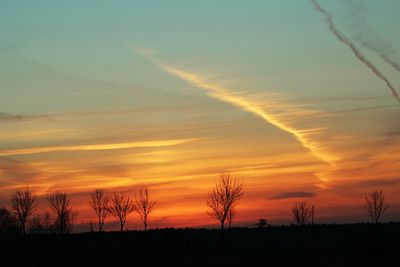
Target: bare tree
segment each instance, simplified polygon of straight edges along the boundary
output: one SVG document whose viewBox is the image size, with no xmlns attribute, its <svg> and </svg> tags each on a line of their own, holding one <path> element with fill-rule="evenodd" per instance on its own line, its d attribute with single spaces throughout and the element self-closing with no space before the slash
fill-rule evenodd
<svg viewBox="0 0 400 267">
<path fill-rule="evenodd" d="M 315 213 L 315 207 L 313 203 L 311 206 L 311 224 L 314 225 Z"/>
<path fill-rule="evenodd" d="M 305 224 L 311 219 L 313 220 L 313 206 L 311 206 L 306 202 L 298 202 L 300 203 L 296 203 L 294 207 L 292 209 L 292 215 L 297 225 L 301 225 L 301 226 Z"/>
<path fill-rule="evenodd" d="M 26 235 L 26 225 L 30 216 L 32 215 L 36 207 L 36 196 L 30 191 L 28 187 L 24 189 L 19 189 L 15 191 L 12 195 L 10 200 L 12 209 L 16 216 L 20 224 L 21 229 L 24 235 L 25 233 Z"/>
<path fill-rule="evenodd" d="M 45 229 L 45 230 L 47 233 L 54 232 L 54 224 L 52 220 L 51 215 L 49 211 L 46 211 L 43 215 L 43 225 Z"/>
<path fill-rule="evenodd" d="M 47 196 L 48 203 L 51 209 L 56 215 L 56 224 L 61 234 L 68 233 L 72 231 L 72 227 L 74 224 L 78 215 L 77 211 L 73 210 L 70 204 L 70 200 L 66 193 L 60 192 L 54 192 Z"/>
<path fill-rule="evenodd" d="M 41 214 L 37 214 L 30 219 L 28 223 L 29 227 L 29 232 L 36 233 L 49 233 L 54 231 L 54 222 L 52 221 L 50 213 L 47 210 L 46 212 Z"/>
<path fill-rule="evenodd" d="M 17 232 L 19 229 L 18 221 L 17 219 L 11 211 L 4 207 L 0 207 L 0 233 L 9 232 Z"/>
<path fill-rule="evenodd" d="M 390 204 L 386 203 L 385 197 L 382 190 L 378 191 L 379 190 L 376 190 L 365 196 L 365 207 L 368 214 L 374 224 L 378 224 L 383 216 L 387 210 Z"/>
<path fill-rule="evenodd" d="M 127 217 L 130 213 L 134 211 L 135 207 L 134 208 L 134 203 L 127 194 L 126 194 L 122 192 L 114 192 L 110 200 L 109 211 L 112 215 L 118 219 L 120 223 L 120 231 L 122 232 L 124 226 L 126 222 Z"/>
<path fill-rule="evenodd" d="M 102 190 L 98 189 L 90 193 L 90 199 L 89 203 L 92 208 L 95 212 L 98 218 L 98 222 L 99 232 L 102 232 L 104 226 L 105 220 L 109 212 L 109 197 L 107 193 Z"/>
<path fill-rule="evenodd" d="M 143 223 L 145 232 L 147 230 L 148 220 L 148 216 L 154 207 L 156 203 L 156 201 L 150 198 L 148 189 L 144 188 L 139 190 L 139 194 L 135 196 L 134 206 L 134 210 L 140 215 L 142 223 Z"/>
<path fill-rule="evenodd" d="M 230 229 L 232 228 L 232 224 L 235 216 L 236 216 L 236 211 L 234 206 L 232 206 L 228 213 L 227 219 L 228 221 L 228 228 Z"/>
<path fill-rule="evenodd" d="M 42 217 L 40 214 L 36 214 L 32 219 L 30 219 L 28 223 L 29 227 L 29 231 L 32 233 L 44 233 L 45 231 L 45 229 Z"/>
<path fill-rule="evenodd" d="M 208 199 L 206 203 L 210 210 L 206 213 L 213 218 L 217 219 L 220 223 L 222 232 L 224 229 L 224 224 L 228 216 L 231 209 L 243 196 L 244 192 L 242 183 L 235 178 L 231 178 L 229 174 L 222 173 L 218 182 L 209 194 Z"/>
<path fill-rule="evenodd" d="M 229 210 L 227 218 L 229 234 L 229 242 L 232 242 L 232 227 L 233 221 L 236 215 L 236 210 L 234 205 L 233 204 Z M 222 238 L 224 238 L 224 234 L 222 230 Z"/>
</svg>

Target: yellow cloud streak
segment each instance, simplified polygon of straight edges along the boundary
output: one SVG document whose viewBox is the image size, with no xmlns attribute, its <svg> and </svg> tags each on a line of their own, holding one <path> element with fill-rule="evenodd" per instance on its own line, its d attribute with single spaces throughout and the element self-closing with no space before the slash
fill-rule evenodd
<svg viewBox="0 0 400 267">
<path fill-rule="evenodd" d="M 286 123 L 276 115 L 268 113 L 250 100 L 245 97 L 233 93 L 227 89 L 215 84 L 206 81 L 199 75 L 182 70 L 170 65 L 161 62 L 153 57 L 145 51 L 138 49 L 134 50 L 149 60 L 168 73 L 183 80 L 196 87 L 206 90 L 208 94 L 217 99 L 231 104 L 244 110 L 254 114 L 262 118 L 269 123 L 286 132 L 290 133 L 303 147 L 307 149 L 316 157 L 322 161 L 334 167 L 334 161 L 338 159 L 333 155 L 327 154 L 320 150 L 319 145 L 308 137 L 310 134 L 310 130 L 305 130 L 297 129 Z M 303 110 L 297 110 L 297 114 L 301 114 Z M 273 103 L 273 106 L 280 106 L 276 103 Z M 322 180 L 325 180 L 321 177 Z"/>
<path fill-rule="evenodd" d="M 0 150 L 0 156 L 21 155 L 33 154 L 53 152 L 72 151 L 83 151 L 104 150 L 125 149 L 130 148 L 153 147 L 159 147 L 179 145 L 197 140 L 198 139 L 173 139 L 171 140 L 164 140 L 142 141 L 123 143 L 103 144 L 84 145 L 66 146 L 48 147 L 30 148 L 22 149 Z"/>
</svg>

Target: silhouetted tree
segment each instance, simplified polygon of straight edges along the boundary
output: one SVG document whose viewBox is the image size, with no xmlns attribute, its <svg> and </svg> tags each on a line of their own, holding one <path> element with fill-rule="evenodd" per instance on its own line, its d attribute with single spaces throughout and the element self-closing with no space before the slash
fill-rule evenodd
<svg viewBox="0 0 400 267">
<path fill-rule="evenodd" d="M 74 224 L 78 215 L 77 211 L 73 210 L 70 204 L 70 200 L 66 193 L 60 192 L 55 192 L 47 196 L 48 203 L 51 209 L 56 215 L 56 226 L 61 234 L 68 233 L 71 231 Z"/>
<path fill-rule="evenodd" d="M 92 208 L 95 212 L 98 218 L 98 222 L 99 232 L 102 232 L 104 226 L 105 220 L 109 212 L 109 197 L 107 193 L 102 190 L 98 189 L 97 189 L 90 194 L 90 199 L 89 203 Z"/>
<path fill-rule="evenodd" d="M 45 231 L 48 233 L 54 232 L 54 224 L 52 220 L 52 218 L 50 212 L 46 211 L 43 215 L 42 217 L 42 221 Z"/>
<path fill-rule="evenodd" d="M 314 225 L 315 213 L 315 207 L 313 203 L 311 206 L 311 224 Z"/>
<path fill-rule="evenodd" d="M 314 247 L 314 225 L 315 219 L 314 221 L 315 217 L 315 207 L 313 203 L 311 206 L 311 246 Z"/>
<path fill-rule="evenodd" d="M 207 205 L 210 209 L 207 214 L 213 218 L 217 219 L 220 223 L 222 232 L 224 229 L 224 224 L 228 216 L 231 209 L 243 196 L 244 192 L 242 183 L 235 178 L 231 178 L 229 174 L 222 173 L 219 180 L 208 196 Z"/>
<path fill-rule="evenodd" d="M 298 241 L 297 241 L 299 246 L 303 246 L 303 226 L 311 220 L 313 221 L 314 211 L 313 205 L 310 205 L 306 202 L 297 202 L 294 207 L 291 208 L 293 218 L 298 226 L 300 226 L 298 229 Z"/>
<path fill-rule="evenodd" d="M 230 229 L 232 228 L 232 224 L 235 216 L 236 216 L 236 211 L 234 207 L 235 206 L 232 206 L 229 211 L 228 214 L 227 218 L 228 222 L 228 228 Z"/>
<path fill-rule="evenodd" d="M 4 208 L 0 208 L 0 233 L 9 232 L 17 232 L 19 227 L 18 226 L 18 221 L 17 219 L 11 211 L 6 208 L 2 207 Z"/>
<path fill-rule="evenodd" d="M 382 190 L 378 191 L 379 190 L 376 190 L 365 196 L 365 207 L 368 214 L 371 219 L 372 223 L 377 224 L 379 223 L 382 217 L 388 209 L 389 205 L 390 204 L 386 203 L 385 197 Z"/>
<path fill-rule="evenodd" d="M 52 221 L 50 214 L 47 210 L 45 213 L 36 215 L 31 219 L 29 221 L 29 232 L 36 233 L 49 233 L 54 232 L 54 220 Z"/>
<path fill-rule="evenodd" d="M 30 221 L 29 219 L 29 231 L 32 233 L 43 233 L 45 232 L 45 228 L 44 225 L 43 220 L 40 214 L 36 214 Z"/>
<path fill-rule="evenodd" d="M 267 225 L 267 220 L 262 218 L 260 218 L 258 223 L 254 224 L 257 226 L 259 227 L 257 228 L 265 228 Z"/>
<path fill-rule="evenodd" d="M 26 235 L 26 226 L 28 219 L 32 214 L 34 211 L 36 207 L 36 196 L 28 189 L 30 188 L 27 188 L 23 189 L 19 189 L 15 191 L 12 195 L 10 200 L 12 209 L 16 216 L 20 224 L 21 229 L 24 235 L 25 233 Z"/>
<path fill-rule="evenodd" d="M 126 222 L 127 217 L 130 213 L 134 211 L 135 207 L 133 202 L 128 195 L 122 192 L 114 192 L 110 200 L 109 212 L 115 217 L 119 220 L 120 226 L 121 233 Z"/>
<path fill-rule="evenodd" d="M 140 215 L 142 223 L 143 223 L 145 232 L 147 230 L 148 220 L 148 216 L 154 207 L 156 203 L 157 202 L 149 197 L 149 192 L 147 188 L 145 188 L 139 190 L 139 194 L 135 196 L 134 206 L 134 210 Z"/>
<path fill-rule="evenodd" d="M 301 225 L 301 226 L 305 224 L 311 219 L 313 218 L 313 207 L 311 206 L 306 202 L 298 202 L 300 203 L 296 203 L 294 207 L 292 209 L 292 215 L 297 225 Z"/>
</svg>

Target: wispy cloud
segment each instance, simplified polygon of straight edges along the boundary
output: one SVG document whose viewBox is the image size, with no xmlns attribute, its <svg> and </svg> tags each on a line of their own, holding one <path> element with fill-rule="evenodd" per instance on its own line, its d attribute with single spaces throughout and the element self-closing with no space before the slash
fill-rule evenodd
<svg viewBox="0 0 400 267">
<path fill-rule="evenodd" d="M 276 199 L 280 199 L 297 198 L 312 198 L 316 196 L 316 193 L 314 192 L 308 192 L 301 191 L 297 192 L 284 192 L 267 199 L 272 199 L 272 200 Z"/>
<path fill-rule="evenodd" d="M 359 186 L 366 187 L 383 187 L 392 186 L 400 184 L 400 178 L 394 178 L 392 179 L 371 179 L 359 182 Z"/>
<path fill-rule="evenodd" d="M 351 10 L 351 16 L 354 22 L 353 24 L 354 38 L 366 48 L 372 51 L 377 53 L 384 61 L 396 70 L 400 72 L 400 61 L 394 49 L 391 44 L 386 41 L 380 34 L 378 34 L 368 22 L 367 15 L 367 11 L 365 6 L 363 2 L 356 0 L 347 0 L 342 2 L 349 6 Z"/>
<path fill-rule="evenodd" d="M 191 139 L 182 139 L 162 140 L 142 141 L 123 143 L 101 144 L 82 145 L 68 146 L 43 147 L 33 148 L 12 149 L 8 150 L 0 150 L 0 156 L 22 155 L 44 153 L 52 152 L 73 151 L 83 151 L 104 150 L 125 149 L 129 148 L 152 147 L 158 147 L 179 145 L 197 140 L 193 138 Z"/>
<path fill-rule="evenodd" d="M 357 108 L 342 110 L 340 110 L 332 112 L 332 114 L 347 113 L 356 112 L 367 111 L 380 109 L 391 108 L 398 108 L 398 105 L 383 105 L 379 106 L 363 107 Z"/>
<path fill-rule="evenodd" d="M 50 117 L 45 115 L 29 115 L 13 114 L 5 112 L 0 112 L 0 121 L 21 121 L 35 119 L 50 119 Z"/>
<path fill-rule="evenodd" d="M 140 54 L 168 73 L 185 81 L 193 86 L 204 90 L 212 97 L 231 104 L 243 110 L 254 114 L 260 117 L 269 123 L 282 130 L 291 134 L 303 147 L 307 149 L 316 157 L 322 161 L 332 166 L 337 158 L 336 155 L 329 154 L 321 149 L 321 144 L 311 139 L 313 135 L 319 133 L 322 129 L 301 129 L 294 126 L 292 122 L 297 122 L 302 119 L 311 117 L 322 112 L 319 112 L 288 104 L 281 101 L 266 100 L 266 98 L 248 94 L 235 92 L 217 84 L 209 81 L 201 75 L 186 71 L 174 66 L 164 63 L 145 50 L 133 48 L 136 52 Z"/>
<path fill-rule="evenodd" d="M 12 186 L 21 184 L 28 183 L 33 180 L 40 176 L 40 171 L 35 168 L 29 164 L 16 160 L 0 157 L 0 190 L 7 186 Z"/>
</svg>

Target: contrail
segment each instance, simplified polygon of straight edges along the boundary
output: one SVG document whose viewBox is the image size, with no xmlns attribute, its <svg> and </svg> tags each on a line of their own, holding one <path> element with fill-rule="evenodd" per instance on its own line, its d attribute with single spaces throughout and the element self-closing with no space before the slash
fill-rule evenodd
<svg viewBox="0 0 400 267">
<path fill-rule="evenodd" d="M 373 65 L 344 34 L 339 31 L 336 27 L 333 21 L 332 17 L 326 10 L 322 8 L 316 0 L 309 0 L 314 5 L 315 9 L 325 16 L 329 26 L 330 31 L 337 37 L 337 39 L 349 47 L 353 52 L 356 57 L 363 63 L 380 79 L 384 81 L 386 85 L 390 90 L 394 98 L 400 103 L 400 98 L 396 90 L 387 78 L 380 72 L 378 68 Z"/>
<path fill-rule="evenodd" d="M 365 17 L 365 6 L 358 1 L 354 0 L 345 0 L 344 3 L 351 6 L 356 6 L 356 10 L 352 12 L 352 16 L 357 22 L 357 31 L 354 35 L 354 39 L 360 43 L 366 48 L 378 54 L 381 58 L 383 60 L 397 71 L 400 71 L 400 62 L 394 58 L 395 52 L 391 45 L 385 41 L 382 37 L 375 33 L 372 28 L 368 25 L 367 20 Z"/>
<path fill-rule="evenodd" d="M 168 73 L 183 80 L 196 87 L 207 91 L 209 95 L 221 101 L 229 103 L 241 109 L 254 114 L 260 117 L 271 124 L 280 129 L 291 134 L 303 147 L 310 151 L 312 155 L 333 167 L 337 157 L 321 151 L 320 145 L 310 139 L 309 137 L 316 129 L 301 130 L 294 127 L 284 121 L 277 115 L 266 112 L 261 106 L 276 107 L 277 103 L 258 103 L 254 100 L 237 94 L 217 84 L 214 84 L 209 82 L 199 75 L 185 71 L 159 61 L 144 51 L 138 49 L 134 49 L 135 51 L 143 56 Z M 294 110 L 295 114 L 302 114 L 305 112 L 301 110 Z M 280 108 L 285 105 L 279 105 Z M 325 180 L 322 177 L 321 180 Z"/>
<path fill-rule="evenodd" d="M 385 44 L 380 44 L 375 42 L 370 39 L 368 40 L 364 35 L 360 34 L 356 36 L 356 39 L 365 47 L 377 53 L 382 59 L 396 70 L 400 72 L 400 64 L 395 61 L 395 59 L 391 58 L 390 54 L 392 54 L 393 50 L 391 49 L 387 51 L 384 50 L 383 46 L 385 46 Z M 389 47 L 391 46 L 386 46 Z"/>
</svg>

